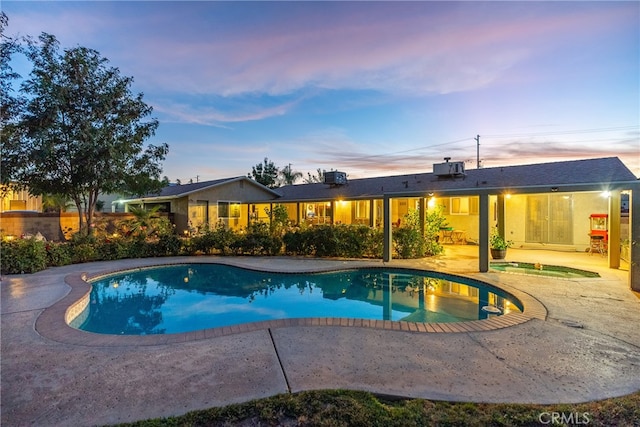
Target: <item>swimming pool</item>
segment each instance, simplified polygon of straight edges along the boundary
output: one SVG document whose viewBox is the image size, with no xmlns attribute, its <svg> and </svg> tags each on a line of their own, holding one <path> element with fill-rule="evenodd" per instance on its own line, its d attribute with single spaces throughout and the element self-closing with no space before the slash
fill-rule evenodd
<svg viewBox="0 0 640 427">
<path fill-rule="evenodd" d="M 364 319 L 440 323 L 479 320 L 498 315 L 523 311 L 520 302 L 505 292 L 473 280 L 445 274 L 415 270 L 369 268 L 320 273 L 267 273 L 219 264 L 185 264 L 150 268 L 113 274 L 93 281 L 87 309 L 69 323 L 74 328 L 104 334 L 133 335 L 170 334 L 276 319 L 322 317 L 359 318 Z"/>
</svg>

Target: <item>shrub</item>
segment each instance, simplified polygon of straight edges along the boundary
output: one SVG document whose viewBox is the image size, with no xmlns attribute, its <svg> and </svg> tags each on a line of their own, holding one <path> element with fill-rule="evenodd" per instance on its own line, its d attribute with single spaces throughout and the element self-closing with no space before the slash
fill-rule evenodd
<svg viewBox="0 0 640 427">
<path fill-rule="evenodd" d="M 1 270 L 2 274 L 17 274 L 32 273 L 43 270 L 47 267 L 47 253 L 45 247 L 45 242 L 32 238 L 28 239 L 21 239 L 13 240 L 8 242 L 2 241 L 0 248 L 1 254 Z"/>
<path fill-rule="evenodd" d="M 71 251 L 72 263 L 81 263 L 99 260 L 100 259 L 98 254 L 97 247 L 96 243 L 71 243 Z"/>
<path fill-rule="evenodd" d="M 70 244 L 66 243 L 61 243 L 49 242 L 51 243 L 46 243 L 45 247 L 47 255 L 47 266 L 60 266 L 67 265 L 72 263 L 72 257 Z"/>
<path fill-rule="evenodd" d="M 267 255 L 275 255 L 279 254 L 282 248 L 283 241 L 279 236 L 271 234 L 268 223 L 260 222 L 255 222 L 245 228 L 245 233 L 239 236 L 232 242 L 230 246 L 234 254 Z"/>
<path fill-rule="evenodd" d="M 319 225 L 321 226 L 313 227 L 308 229 L 311 234 L 309 242 L 311 242 L 315 256 L 322 257 L 326 257 L 337 256 L 339 243 L 336 234 L 334 226 L 328 225 Z"/>
<path fill-rule="evenodd" d="M 439 242 L 440 228 L 447 226 L 446 218 L 444 215 L 444 207 L 440 205 L 433 209 L 427 211 L 425 218 L 425 255 L 430 256 L 438 255 L 443 252 L 443 247 Z"/>
<path fill-rule="evenodd" d="M 157 244 L 157 249 L 161 256 L 176 256 L 180 254 L 182 250 L 182 241 L 177 235 L 173 234 L 162 234 L 159 238 Z"/>
<path fill-rule="evenodd" d="M 373 228 L 369 228 L 366 237 L 367 242 L 364 255 L 365 257 L 374 258 L 382 258 L 383 254 L 384 236 L 383 230 Z"/>
<path fill-rule="evenodd" d="M 237 233 L 231 229 L 227 227 L 222 223 L 219 223 L 216 227 L 213 233 L 213 248 L 219 251 L 222 255 L 226 255 L 231 251 L 231 247 L 238 238 Z"/>
<path fill-rule="evenodd" d="M 296 229 L 294 230 L 289 230 L 283 235 L 283 240 L 285 247 L 285 253 L 289 255 L 314 255 L 314 250 L 311 238 L 311 234 L 310 229 L 302 230 L 304 229 Z"/>
<path fill-rule="evenodd" d="M 97 259 L 104 260 L 114 260 L 126 258 L 129 256 L 129 243 L 126 239 L 118 238 L 105 238 L 95 242 Z"/>
<path fill-rule="evenodd" d="M 397 254 L 401 258 L 418 258 L 424 256 L 426 248 L 425 240 L 418 230 L 410 226 L 404 226 L 397 229 L 393 234 L 393 238 L 394 248 Z"/>
<path fill-rule="evenodd" d="M 285 253 L 292 255 L 314 255 L 320 257 L 349 257 L 353 258 L 372 257 L 382 257 L 383 232 L 363 225 L 322 225 L 303 229 L 289 230 L 284 234 Z"/>
</svg>

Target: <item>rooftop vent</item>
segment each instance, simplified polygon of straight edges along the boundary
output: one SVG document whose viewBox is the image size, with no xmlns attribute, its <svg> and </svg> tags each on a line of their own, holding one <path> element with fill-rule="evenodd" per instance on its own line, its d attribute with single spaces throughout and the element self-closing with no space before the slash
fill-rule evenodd
<svg viewBox="0 0 640 427">
<path fill-rule="evenodd" d="M 332 186 L 345 185 L 347 182 L 347 175 L 345 172 L 333 171 L 324 171 L 324 183 Z"/>
<path fill-rule="evenodd" d="M 444 157 L 445 163 L 433 164 L 433 172 L 436 176 L 441 177 L 453 177 L 461 175 L 465 175 L 464 162 L 458 161 L 454 162 L 450 162 L 451 157 Z"/>
</svg>

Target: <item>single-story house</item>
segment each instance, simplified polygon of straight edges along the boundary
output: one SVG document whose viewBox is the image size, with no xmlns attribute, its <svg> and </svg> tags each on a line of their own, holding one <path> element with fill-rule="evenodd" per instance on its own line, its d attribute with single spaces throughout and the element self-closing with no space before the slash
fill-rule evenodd
<svg viewBox="0 0 640 427">
<path fill-rule="evenodd" d="M 385 229 L 384 260 L 391 260 L 391 238 L 394 226 L 400 224 L 404 216 L 413 209 L 425 210 L 441 206 L 452 232 L 443 236 L 451 242 L 473 242 L 479 245 L 479 271 L 489 271 L 488 245 L 490 233 L 494 228 L 518 247 L 583 251 L 589 248 L 594 220 L 590 217 L 605 218 L 604 226 L 609 247 L 609 267 L 619 268 L 621 249 L 625 242 L 635 242 L 640 238 L 640 180 L 616 157 L 603 158 L 465 170 L 464 163 L 448 161 L 433 165 L 433 172 L 348 180 L 346 173 L 333 171 L 326 174 L 324 183 L 293 185 L 270 189 L 244 176 L 190 184 L 168 186 L 158 195 L 124 201 L 126 206 L 133 204 L 148 206 L 159 205 L 172 216 L 178 230 L 182 232 L 207 224 L 213 226 L 220 221 L 232 228 L 243 228 L 252 220 L 269 221 L 269 212 L 276 203 L 285 206 L 293 223 L 328 224 L 362 224 Z M 629 243 L 630 282 L 635 289 L 640 289 L 640 252 Z"/>
<path fill-rule="evenodd" d="M 188 233 L 207 225 L 213 227 L 220 222 L 235 230 L 246 226 L 252 214 L 249 210 L 250 204 L 259 201 L 277 199 L 280 194 L 245 176 L 236 177 L 186 184 L 173 184 L 163 188 L 160 193 L 138 198 L 119 201 L 124 205 L 125 212 L 128 212 L 130 206 L 149 208 L 159 207 L 159 212 L 168 212 L 179 233 Z"/>
</svg>

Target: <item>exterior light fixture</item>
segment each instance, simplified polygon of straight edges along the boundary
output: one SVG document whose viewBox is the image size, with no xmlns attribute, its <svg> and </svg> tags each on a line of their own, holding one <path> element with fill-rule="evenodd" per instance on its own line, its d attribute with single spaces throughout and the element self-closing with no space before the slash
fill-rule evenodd
<svg viewBox="0 0 640 427">
<path fill-rule="evenodd" d="M 557 187 L 551 187 L 551 192 L 558 192 L 559 188 Z"/>
</svg>

